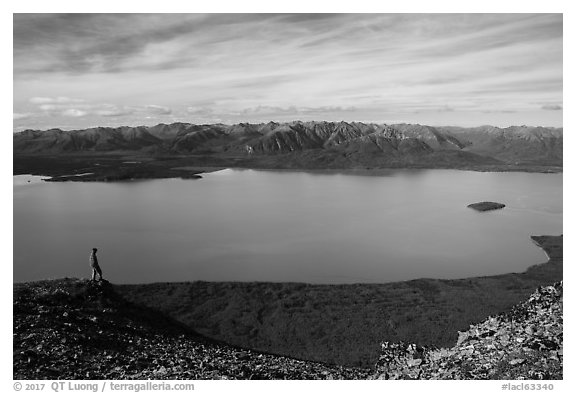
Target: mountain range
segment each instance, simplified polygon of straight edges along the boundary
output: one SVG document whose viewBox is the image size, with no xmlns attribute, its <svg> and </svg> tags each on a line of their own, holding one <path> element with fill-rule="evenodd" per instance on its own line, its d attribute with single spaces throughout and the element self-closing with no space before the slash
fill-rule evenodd
<svg viewBox="0 0 576 393">
<path fill-rule="evenodd" d="M 121 127 L 100 127 L 68 131 L 53 129 L 44 131 L 27 130 L 13 134 L 14 155 L 54 155 L 69 154 L 126 153 L 131 152 L 148 155 L 207 155 L 227 157 L 236 156 L 255 159 L 259 157 L 292 156 L 307 162 L 314 161 L 314 167 L 323 162 L 328 167 L 349 167 L 353 164 L 378 167 L 419 165 L 434 166 L 439 163 L 460 163 L 468 165 L 529 165 L 562 166 L 563 128 L 516 126 L 504 128 L 485 126 L 472 128 L 452 127 L 437 127 L 415 124 L 369 124 L 358 122 L 295 121 L 286 123 L 269 122 L 257 124 L 241 123 L 232 125 L 176 123 L 151 126 Z"/>
</svg>

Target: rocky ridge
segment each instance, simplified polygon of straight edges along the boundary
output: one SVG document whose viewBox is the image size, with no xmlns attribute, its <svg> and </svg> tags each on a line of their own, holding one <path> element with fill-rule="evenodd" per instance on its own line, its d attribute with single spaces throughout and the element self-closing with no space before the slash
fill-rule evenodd
<svg viewBox="0 0 576 393">
<path fill-rule="evenodd" d="M 562 129 L 538 127 L 510 127 L 502 129 L 495 127 L 464 128 L 460 127 L 434 127 L 416 124 L 377 124 L 357 122 L 294 121 L 287 123 L 274 122 L 255 124 L 241 123 L 232 125 L 179 123 L 132 127 L 101 127 L 79 130 L 65 131 L 54 129 L 44 131 L 30 130 L 14 133 L 13 146 L 15 155 L 82 154 L 121 152 L 137 152 L 150 155 L 179 155 L 196 154 L 254 156 L 292 155 L 314 150 L 314 159 L 332 167 L 348 167 L 352 165 L 372 165 L 377 167 L 418 164 L 428 166 L 438 162 L 459 162 L 463 164 L 495 165 L 504 163 L 517 164 L 562 165 Z M 319 165 L 311 157 L 297 156 L 311 164 Z"/>
</svg>

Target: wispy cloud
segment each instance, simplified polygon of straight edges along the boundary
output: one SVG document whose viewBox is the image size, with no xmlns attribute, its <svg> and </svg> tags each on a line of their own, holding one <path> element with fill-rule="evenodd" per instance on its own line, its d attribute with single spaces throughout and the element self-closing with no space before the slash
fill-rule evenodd
<svg viewBox="0 0 576 393">
<path fill-rule="evenodd" d="M 259 115 L 283 115 L 290 114 L 288 115 L 309 114 L 318 114 L 340 112 L 353 112 L 357 109 L 353 107 L 325 106 L 319 107 L 295 107 L 297 106 L 283 107 L 261 105 L 254 107 L 243 109 L 239 114 L 246 115 L 250 115 L 254 114 Z"/>
<path fill-rule="evenodd" d="M 491 123 L 488 114 L 508 113 L 508 120 L 524 124 L 522 116 L 539 110 L 543 117 L 561 123 L 560 110 L 551 106 L 562 106 L 562 14 L 178 14 L 15 14 L 14 19 L 14 98 L 16 113 L 50 114 L 52 118 L 83 112 L 77 123 L 96 117 L 136 122 L 147 115 L 196 119 L 250 120 L 265 117 L 311 116 L 347 119 L 407 118 L 407 114 L 420 114 L 433 121 L 478 116 L 479 123 Z M 25 122 L 31 119 L 22 117 L 16 121 Z"/>
<path fill-rule="evenodd" d="M 87 115 L 89 113 L 85 111 L 78 109 L 72 108 L 70 109 L 66 109 L 61 112 L 62 116 L 69 117 L 82 117 Z"/>
<path fill-rule="evenodd" d="M 29 118 L 33 116 L 31 113 L 13 113 L 13 120 L 20 120 Z"/>
<path fill-rule="evenodd" d="M 104 104 L 95 109 L 94 113 L 99 116 L 108 117 L 116 117 L 127 116 L 132 114 L 136 111 L 135 108 L 127 107 L 118 107 L 114 105 Z"/>
<path fill-rule="evenodd" d="M 146 105 L 145 107 L 146 111 L 150 113 L 150 114 L 163 115 L 168 115 L 172 113 L 172 112 L 171 108 L 163 106 L 157 105 Z"/>
<path fill-rule="evenodd" d="M 34 104 L 66 104 L 83 102 L 83 100 L 81 99 L 66 97 L 32 97 L 31 99 L 30 97 L 30 102 Z"/>
<path fill-rule="evenodd" d="M 36 107 L 36 112 L 35 116 L 44 116 L 82 117 L 90 115 L 94 116 L 111 117 L 121 117 L 136 114 L 144 116 L 169 115 L 173 112 L 169 107 L 151 104 L 142 106 L 122 106 L 106 103 L 95 103 L 87 101 L 83 99 L 66 97 L 33 97 L 28 101 Z M 35 115 L 32 113 L 14 113 L 14 119 L 19 120 L 28 118 Z"/>
</svg>

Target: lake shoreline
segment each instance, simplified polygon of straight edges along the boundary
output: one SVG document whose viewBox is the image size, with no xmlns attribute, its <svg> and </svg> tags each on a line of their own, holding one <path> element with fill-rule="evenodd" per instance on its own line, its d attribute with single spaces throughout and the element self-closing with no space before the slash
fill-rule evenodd
<svg viewBox="0 0 576 393">
<path fill-rule="evenodd" d="M 538 251 L 535 259 L 515 258 L 511 260 L 534 265 L 527 268 L 506 266 L 505 259 L 487 255 L 499 245 L 518 250 L 529 242 L 523 232 L 521 242 L 504 237 L 514 228 L 505 228 L 500 220 L 498 238 L 483 242 L 477 261 L 469 246 L 459 254 L 454 246 L 467 244 L 452 231 L 443 237 L 450 240 L 441 249 L 458 264 L 465 262 L 475 268 L 458 279 L 424 278 L 402 281 L 389 270 L 376 278 L 380 284 L 304 284 L 297 282 L 313 277 L 311 273 L 279 277 L 294 282 L 270 282 L 265 279 L 278 277 L 264 274 L 267 265 L 249 274 L 242 270 L 233 270 L 241 253 L 220 254 L 216 260 L 224 267 L 228 277 L 237 280 L 263 280 L 240 282 L 227 281 L 159 282 L 148 284 L 114 285 L 123 296 L 135 303 L 154 308 L 206 336 L 246 348 L 323 362 L 353 366 L 373 364 L 379 351 L 373 344 L 382 340 L 412 342 L 424 345 L 448 346 L 455 342 L 457 332 L 484 318 L 507 310 L 530 294 L 537 287 L 562 280 L 562 237 L 533 238 L 549 256 L 547 263 L 537 263 L 544 259 Z M 249 190 L 256 195 L 263 195 L 258 187 L 247 187 L 248 179 L 232 177 L 223 182 L 206 181 L 200 187 L 181 181 L 157 182 L 158 194 L 143 192 L 145 182 L 123 185 L 93 185 L 103 196 L 111 196 L 110 188 L 119 188 L 131 196 L 136 188 L 144 197 L 155 194 L 156 198 L 141 198 L 140 204 L 126 203 L 123 212 L 128 212 L 157 211 L 158 196 L 181 195 L 198 195 L 201 190 L 214 184 L 218 185 L 217 195 L 236 195 L 239 201 L 254 201 L 250 194 L 239 198 L 237 190 Z M 381 206 L 382 196 L 387 196 L 386 211 L 397 212 L 398 203 L 407 205 L 405 196 L 390 194 L 399 187 L 390 187 L 374 192 L 361 188 L 362 182 L 374 184 L 370 179 L 355 179 L 351 196 L 343 201 L 356 201 L 355 195 L 376 195 L 378 199 L 375 204 L 365 202 L 368 222 L 374 215 L 373 206 Z M 464 198 L 446 203 L 450 216 L 454 216 L 454 206 L 464 213 L 467 201 L 474 201 L 486 187 L 482 185 L 493 176 L 445 172 L 441 177 L 461 185 L 469 181 L 478 186 Z M 543 180 L 542 189 L 555 190 L 545 201 L 553 202 L 561 186 L 561 176 L 501 176 L 498 185 L 511 188 L 515 177 L 531 179 L 527 193 Z M 191 222 L 209 222 L 215 215 L 205 208 L 199 209 L 206 215 L 195 220 L 183 214 L 191 204 L 183 202 L 167 223 L 167 228 L 177 228 L 180 236 Z M 268 255 L 263 261 L 269 265 L 273 263 L 301 273 L 311 261 L 307 258 L 295 259 L 296 252 L 290 251 Z M 450 277 L 456 270 L 431 269 L 431 254 L 427 251 L 422 259 L 416 257 L 405 259 L 418 264 L 418 277 Z M 127 241 L 117 248 L 105 248 L 117 261 L 128 263 L 138 260 L 124 251 L 135 249 L 128 243 L 135 230 L 128 228 L 124 231 Z M 343 250 L 330 254 L 328 246 L 322 246 L 321 260 L 334 261 L 342 256 L 355 275 L 359 267 L 348 262 L 358 260 L 358 253 L 346 255 Z M 275 195 L 267 193 L 267 201 L 278 203 L 282 196 L 290 197 L 287 179 L 283 174 L 258 174 L 282 182 Z M 235 203 L 228 212 L 229 202 L 216 205 L 215 216 L 231 217 L 235 211 L 251 212 L 251 207 Z M 522 226 L 541 233 L 556 233 L 557 225 L 541 226 L 542 216 L 526 223 Z M 188 275 L 149 277 L 155 280 L 218 277 L 202 275 L 186 267 Z M 428 206 L 430 200 L 445 201 L 444 196 L 431 197 L 428 193 L 420 192 L 427 200 L 412 204 L 434 212 L 442 211 Z M 482 227 L 494 233 L 494 221 L 505 217 L 494 214 L 477 218 L 488 224 Z M 524 272 L 484 276 L 477 275 L 496 271 L 486 269 L 488 262 L 503 270 Z M 354 232 L 374 235 L 378 249 L 385 249 L 381 230 Z M 334 217 L 334 210 L 362 217 L 346 208 L 325 209 L 325 217 Z M 21 269 L 34 260 L 22 252 L 17 266 Z M 39 196 L 39 189 L 23 187 L 19 194 Z M 320 194 L 309 206 L 316 207 L 331 199 Z M 154 230 L 160 232 L 162 222 L 150 215 Z M 82 274 L 83 270 L 72 267 L 58 274 Z M 185 165 L 176 168 L 193 173 L 199 166 Z M 57 193 L 59 202 L 61 186 L 40 187 Z M 423 217 L 412 208 L 407 214 L 397 217 Z M 447 223 L 445 214 L 431 221 L 439 225 Z M 392 247 L 400 242 L 417 240 L 403 234 Z M 433 245 L 439 244 L 429 231 L 420 239 L 432 239 Z M 472 213 L 465 213 L 462 227 L 467 227 Z M 383 214 L 382 221 L 396 232 L 402 227 L 393 227 Z M 83 192 L 83 184 L 63 187 Z M 307 176 L 309 184 L 319 185 L 321 180 Z M 322 227 L 312 227 L 309 236 L 322 232 Z M 80 244 L 84 239 L 71 237 L 66 241 Z M 421 181 L 420 176 L 405 176 L 411 182 Z M 43 240 L 50 237 L 46 230 L 39 232 Z M 75 262 L 77 252 L 70 252 L 69 260 Z M 442 184 L 434 182 L 436 189 L 447 190 Z M 82 167 L 77 173 L 90 173 L 89 168 Z M 62 248 L 46 255 L 62 255 Z M 15 237 L 25 240 L 25 235 L 16 231 Z M 111 274 L 112 280 L 121 279 L 121 274 Z M 132 279 L 143 281 L 147 278 L 131 275 Z M 496 196 L 487 196 L 488 199 L 507 201 Z M 162 252 L 175 249 L 155 246 Z M 100 201 L 105 201 L 100 194 L 91 192 Z M 281 259 L 283 255 L 291 258 L 290 264 Z M 174 186 L 177 192 L 169 192 L 167 185 Z M 268 216 L 272 222 L 277 222 L 276 215 Z M 323 217 L 314 222 L 328 223 Z M 21 212 L 34 212 L 21 206 Z M 210 235 L 221 234 L 222 227 Z M 220 183 L 233 185 L 223 189 Z M 476 228 L 472 235 L 483 233 Z M 65 204 L 68 211 L 75 205 Z M 514 191 L 517 195 L 520 189 L 514 185 Z M 298 227 L 300 236 L 305 227 Z M 43 272 L 38 277 L 51 276 Z M 390 171 L 380 172 L 383 177 Z M 450 228 L 460 228 L 453 223 Z"/>
<path fill-rule="evenodd" d="M 289 283 L 202 282 L 113 285 L 114 291 L 136 306 L 157 311 L 205 337 L 248 350 L 341 366 L 372 368 L 381 354 L 380 342 L 406 342 L 429 347 L 452 347 L 458 337 L 458 331 L 464 331 L 488 317 L 506 312 L 527 298 L 538 286 L 562 281 L 563 240 L 561 236 L 532 236 L 532 240 L 548 254 L 549 261 L 528 268 L 525 272 L 454 280 L 422 279 L 383 284 L 356 284 L 320 285 Z M 57 279 L 12 284 L 15 290 L 44 282 L 57 282 Z"/>
<path fill-rule="evenodd" d="M 541 285 L 550 285 L 563 279 L 562 236 L 533 236 L 532 240 L 548 254 L 548 261 L 529 267 L 525 272 L 457 279 L 420 279 L 380 284 L 315 284 L 260 282 L 210 282 L 204 281 L 114 285 L 118 292 L 134 303 L 161 311 L 205 336 L 242 347 L 304 359 L 348 366 L 364 367 L 373 363 L 380 352 L 376 343 L 383 341 L 406 342 L 443 347 L 453 345 L 457 338 L 457 332 L 492 315 L 507 311 Z"/>
<path fill-rule="evenodd" d="M 332 173 L 381 176 L 395 170 L 435 170 L 440 169 L 484 172 L 563 173 L 563 166 L 497 164 L 493 165 L 458 165 L 397 163 L 382 167 L 361 166 L 345 167 L 334 167 L 330 165 L 307 165 L 283 164 L 280 156 L 247 157 L 243 156 L 218 157 L 208 156 L 186 156 L 148 157 L 108 154 L 110 155 L 93 155 L 79 156 L 71 155 L 49 156 L 32 156 L 18 155 L 14 156 L 13 175 L 28 174 L 52 177 L 47 181 L 56 182 L 60 181 L 83 182 L 105 182 L 135 180 L 172 178 L 191 179 L 201 179 L 201 175 L 215 170 L 229 168 L 277 171 Z M 84 173 L 90 173 L 90 175 L 76 176 Z"/>
<path fill-rule="evenodd" d="M 130 284 L 186 280 L 333 283 L 381 283 L 420 278 L 461 278 L 521 271 L 541 261 L 541 252 L 528 245 L 527 227 L 539 233 L 560 233 L 562 205 L 558 195 L 563 177 L 526 174 L 486 174 L 452 171 L 394 172 L 393 176 L 383 177 L 314 175 L 289 172 L 274 172 L 231 169 L 209 175 L 200 183 L 172 180 L 82 184 L 41 184 L 27 188 L 27 178 L 36 183 L 37 177 L 17 176 L 13 180 L 24 187 L 15 187 L 16 279 L 24 281 L 46 277 L 46 273 L 82 275 L 84 270 L 75 263 L 81 244 L 102 246 L 104 260 L 113 264 L 112 274 L 116 282 Z M 512 208 L 504 214 L 477 215 L 464 207 L 490 188 L 498 191 L 485 198 L 506 202 Z M 25 268 L 38 259 L 26 244 L 27 235 L 43 241 L 43 253 L 58 255 L 63 269 L 54 272 L 44 265 L 36 271 Z M 33 227 L 27 229 L 25 223 L 39 215 L 46 217 L 46 225 L 57 223 L 65 229 L 59 237 L 47 228 Z M 102 231 L 97 237 L 66 229 L 76 226 L 79 221 L 92 222 L 92 230 Z M 138 244 L 139 222 L 143 222 L 145 231 L 156 236 L 152 242 Z M 137 260 L 147 264 L 143 274 L 127 273 Z M 543 187 L 536 200 L 526 199 L 532 187 Z M 159 256 L 176 269 L 158 269 Z M 63 247 L 62 238 L 73 240 L 74 247 Z M 43 200 L 59 200 L 58 204 L 44 207 Z M 97 202 L 97 208 L 86 204 L 87 196 Z M 140 217 L 134 224 L 129 222 L 129 217 Z M 228 195 L 233 195 L 234 203 L 229 204 Z M 407 190 L 418 190 L 409 196 Z M 363 195 L 361 204 L 355 199 Z M 67 211 L 80 212 L 68 216 Z"/>
<path fill-rule="evenodd" d="M 542 285 L 550 285 L 563 279 L 563 235 L 557 236 L 531 236 L 532 241 L 548 255 L 548 261 L 529 267 L 525 272 L 457 279 L 420 279 L 380 284 L 315 284 L 260 282 L 168 282 L 148 284 L 113 284 L 114 289 L 128 301 L 160 312 L 204 336 L 243 348 L 308 360 L 353 367 L 368 367 L 374 364 L 380 353 L 379 343 L 383 341 L 398 342 L 413 342 L 419 345 L 446 347 L 453 346 L 460 332 L 492 315 L 508 311 Z M 14 288 L 33 283 L 14 283 Z"/>
</svg>

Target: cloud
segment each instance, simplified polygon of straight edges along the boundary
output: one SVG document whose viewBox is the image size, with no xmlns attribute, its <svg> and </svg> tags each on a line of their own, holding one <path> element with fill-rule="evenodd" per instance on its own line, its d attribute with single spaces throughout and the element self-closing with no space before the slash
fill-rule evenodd
<svg viewBox="0 0 576 393">
<path fill-rule="evenodd" d="M 553 110 L 551 111 L 563 110 L 563 106 L 562 105 L 554 104 L 546 104 L 541 107 L 544 110 Z"/>
<path fill-rule="evenodd" d="M 45 115 L 71 117 L 83 117 L 88 115 L 92 115 L 104 117 L 116 117 L 127 116 L 136 113 L 142 113 L 160 115 L 172 114 L 172 110 L 168 107 L 156 105 L 134 106 L 122 106 L 106 103 L 92 103 L 79 99 L 64 97 L 32 97 L 29 102 L 34 103 L 39 111 Z"/>
<path fill-rule="evenodd" d="M 484 113 L 500 109 L 516 111 L 518 122 L 523 123 L 522 115 L 541 107 L 540 115 L 561 122 L 562 102 L 563 15 L 558 14 L 226 14 L 15 14 L 13 26 L 14 113 L 31 113 L 30 104 L 41 114 L 57 116 L 68 108 L 83 111 L 107 121 L 126 121 L 152 116 L 174 115 L 206 119 L 220 118 L 226 121 L 257 118 L 329 118 L 364 119 L 367 112 L 376 118 L 423 118 L 464 119 L 466 113 Z M 96 119 L 78 116 L 77 125 Z M 146 97 L 153 97 L 154 105 L 146 105 Z"/>
<path fill-rule="evenodd" d="M 59 111 L 66 106 L 61 105 L 49 104 L 48 104 L 43 104 L 38 106 L 38 107 L 41 111 L 48 112 L 54 112 Z"/>
<path fill-rule="evenodd" d="M 33 97 L 29 99 L 29 102 L 36 105 L 38 110 L 42 113 L 52 116 L 77 117 L 82 117 L 88 115 L 89 113 L 86 109 L 90 107 L 90 105 L 85 103 L 82 99 L 60 96 L 57 97 Z"/>
<path fill-rule="evenodd" d="M 81 99 L 66 97 L 32 97 L 29 101 L 30 103 L 35 104 L 60 104 L 79 103 L 84 101 Z"/>
<path fill-rule="evenodd" d="M 78 109 L 72 108 L 62 111 L 61 114 L 62 116 L 71 117 L 80 117 L 85 116 L 89 113 L 88 112 Z"/>
<path fill-rule="evenodd" d="M 20 120 L 29 118 L 33 116 L 31 113 L 13 113 L 13 120 Z"/>
<path fill-rule="evenodd" d="M 210 108 L 204 107 L 187 107 L 186 110 L 188 114 L 199 116 L 211 116 L 214 112 L 214 110 Z"/>
<path fill-rule="evenodd" d="M 137 66 L 149 70 L 180 68 L 190 61 L 194 61 L 195 53 L 204 46 L 239 40 L 238 31 L 249 30 L 249 35 L 258 34 L 258 29 L 264 25 L 268 30 L 281 20 L 281 16 L 268 14 L 127 14 L 13 14 L 14 57 L 23 61 L 15 61 L 15 72 L 40 71 L 44 73 L 65 72 L 69 73 L 114 72 L 122 72 L 127 64 L 132 69 Z M 170 57 L 156 56 L 152 59 L 147 52 L 151 46 L 160 51 L 174 43 L 179 47 L 169 51 Z"/>
<path fill-rule="evenodd" d="M 157 105 L 146 105 L 144 108 L 146 112 L 157 115 L 168 115 L 172 113 L 172 109 L 168 107 Z"/>
<path fill-rule="evenodd" d="M 342 112 L 355 112 L 358 108 L 351 106 L 344 107 L 340 106 L 321 106 L 319 107 L 301 107 L 297 109 L 299 113 L 315 113 L 319 114 L 323 113 Z"/>
<path fill-rule="evenodd" d="M 119 107 L 112 105 L 105 104 L 96 108 L 93 112 L 96 115 L 106 117 L 115 117 L 126 116 L 134 113 L 136 108 L 128 107 Z"/>
<path fill-rule="evenodd" d="M 134 106 L 117 106 L 109 104 L 102 104 L 98 105 L 93 105 L 91 112 L 96 115 L 100 116 L 109 117 L 114 117 L 125 116 L 130 115 L 136 113 L 141 113 L 157 115 L 168 115 L 172 113 L 172 109 L 168 107 L 156 105 Z"/>
<path fill-rule="evenodd" d="M 45 114 L 53 116 L 76 117 L 82 117 L 87 115 L 90 113 L 86 110 L 90 105 L 64 104 L 41 104 L 43 105 L 38 105 L 38 109 Z"/>
<path fill-rule="evenodd" d="M 260 115 L 265 114 L 269 115 L 278 114 L 292 114 L 296 115 L 301 114 L 317 114 L 330 113 L 353 112 L 357 110 L 357 108 L 351 106 L 347 107 L 333 106 L 307 107 L 298 107 L 294 106 L 284 107 L 260 105 L 255 107 L 246 108 L 241 111 L 241 114 L 248 115 Z"/>
<path fill-rule="evenodd" d="M 111 117 L 126 116 L 131 114 L 135 112 L 132 110 L 127 110 L 117 109 L 115 110 L 98 110 L 94 112 L 94 114 L 105 117 Z"/>
</svg>

